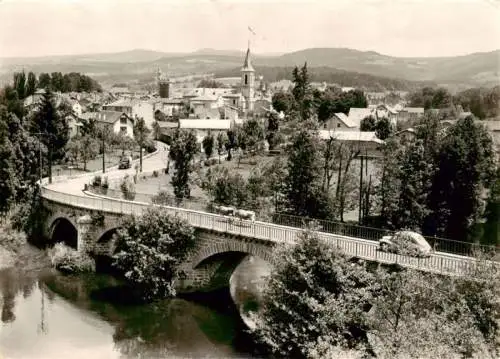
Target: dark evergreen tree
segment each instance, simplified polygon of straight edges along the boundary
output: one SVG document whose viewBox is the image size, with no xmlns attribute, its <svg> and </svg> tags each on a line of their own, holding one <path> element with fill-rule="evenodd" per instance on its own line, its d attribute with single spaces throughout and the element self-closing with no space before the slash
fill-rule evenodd
<svg viewBox="0 0 500 359">
<path fill-rule="evenodd" d="M 9 138 L 8 124 L 6 123 L 4 118 L 0 118 L 0 214 L 4 215 L 8 212 L 15 197 L 15 181 L 14 156 L 12 144 Z"/>
<path fill-rule="evenodd" d="M 198 150 L 198 146 L 196 137 L 192 131 L 177 130 L 170 148 L 169 156 L 174 162 L 175 173 L 172 177 L 171 182 L 174 188 L 174 193 L 178 200 L 191 197 L 190 196 L 189 176 L 192 171 L 192 161 Z"/>
<path fill-rule="evenodd" d="M 36 76 L 33 72 L 29 71 L 26 86 L 26 96 L 29 96 L 34 94 L 36 90 L 38 83 L 37 85 L 37 80 Z"/>
</svg>

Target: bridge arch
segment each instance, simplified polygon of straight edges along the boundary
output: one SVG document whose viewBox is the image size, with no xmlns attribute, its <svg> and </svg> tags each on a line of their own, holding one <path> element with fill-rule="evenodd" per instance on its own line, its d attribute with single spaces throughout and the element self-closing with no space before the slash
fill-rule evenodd
<svg viewBox="0 0 500 359">
<path fill-rule="evenodd" d="M 62 242 L 74 249 L 78 249 L 78 232 L 77 228 L 73 222 L 69 218 L 65 217 L 56 217 L 52 222 L 49 228 L 49 237 L 52 243 L 58 243 Z"/>
</svg>

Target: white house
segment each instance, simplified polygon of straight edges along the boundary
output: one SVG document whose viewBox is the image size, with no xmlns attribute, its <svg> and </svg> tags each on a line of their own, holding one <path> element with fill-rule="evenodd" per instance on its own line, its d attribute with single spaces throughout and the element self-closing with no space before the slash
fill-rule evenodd
<svg viewBox="0 0 500 359">
<path fill-rule="evenodd" d="M 132 138 L 134 137 L 133 132 L 133 127 L 134 125 L 133 120 L 128 114 L 124 112 L 114 111 L 102 111 L 97 113 L 95 118 L 98 126 L 105 128 L 112 132 L 116 134 L 122 134 Z"/>
<path fill-rule="evenodd" d="M 373 115 L 373 109 L 367 108 L 356 108 L 352 107 L 354 108 L 350 108 L 348 115 L 348 120 L 358 128 L 360 128 L 361 121 L 365 118 L 370 116 Z"/>
<path fill-rule="evenodd" d="M 103 111 L 110 111 L 121 112 L 127 114 L 131 118 L 140 117 L 138 118 L 143 118 L 147 126 L 151 129 L 155 120 L 154 117 L 154 111 L 153 106 L 150 102 L 134 99 L 121 99 L 116 101 L 109 104 L 103 106 Z"/>
<path fill-rule="evenodd" d="M 355 122 L 350 119 L 343 113 L 334 113 L 323 125 L 323 130 L 333 130 L 335 129 L 342 130 L 359 131 L 359 123 Z"/>
<path fill-rule="evenodd" d="M 333 130 L 335 131 L 327 130 L 320 130 L 318 133 L 320 138 L 325 140 L 332 139 L 347 144 L 353 148 L 360 151 L 360 154 L 370 157 L 376 157 L 380 156 L 380 146 L 384 144 L 384 141 L 379 139 L 374 132 L 368 131 L 351 131 Z"/>
</svg>

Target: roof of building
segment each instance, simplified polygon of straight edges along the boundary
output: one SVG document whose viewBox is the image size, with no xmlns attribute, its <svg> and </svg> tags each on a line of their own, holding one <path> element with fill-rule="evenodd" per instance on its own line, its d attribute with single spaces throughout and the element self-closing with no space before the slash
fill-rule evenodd
<svg viewBox="0 0 500 359">
<path fill-rule="evenodd" d="M 87 120 L 98 118 L 97 117 L 98 112 L 85 112 L 87 113 L 83 113 L 80 115 L 80 119 Z"/>
<path fill-rule="evenodd" d="M 110 124 L 113 124 L 120 119 L 121 116 L 124 115 L 128 117 L 125 113 L 117 111 L 102 111 L 98 113 L 97 112 L 96 121 L 98 122 Z"/>
<path fill-rule="evenodd" d="M 219 98 L 219 97 L 215 95 L 206 94 L 194 98 L 190 101 L 195 102 L 216 102 Z"/>
<path fill-rule="evenodd" d="M 166 129 L 175 128 L 179 127 L 179 123 L 178 122 L 164 121 L 158 121 L 158 126 L 159 124 L 160 129 Z"/>
<path fill-rule="evenodd" d="M 424 108 L 422 107 L 406 107 L 401 110 L 402 111 L 406 111 L 410 113 L 419 113 L 423 114 L 424 112 Z"/>
<path fill-rule="evenodd" d="M 500 131 L 500 121 L 492 120 L 494 121 L 483 120 L 482 121 L 478 121 L 478 123 L 480 123 L 484 125 L 489 131 L 493 131 L 495 132 Z"/>
<path fill-rule="evenodd" d="M 350 119 L 343 113 L 335 113 L 333 116 L 337 117 L 341 122 L 343 122 L 346 127 L 351 128 L 355 128 L 359 126 L 356 123 Z"/>
<path fill-rule="evenodd" d="M 105 105 L 103 106 L 109 107 L 113 106 L 114 107 L 132 107 L 141 102 L 140 100 L 127 98 L 121 98 L 123 99 L 119 99 L 111 103 Z"/>
<path fill-rule="evenodd" d="M 179 119 L 180 128 L 185 129 L 198 129 L 202 130 L 202 129 L 225 130 L 229 130 L 231 126 L 231 120 L 209 119 Z"/>
<path fill-rule="evenodd" d="M 355 127 L 360 127 L 361 121 L 365 118 L 371 115 L 372 115 L 372 109 L 366 108 L 356 108 L 352 107 L 354 108 L 350 108 L 348 116 L 349 121 L 351 121 L 351 123 L 355 124 Z"/>
<path fill-rule="evenodd" d="M 255 71 L 251 63 L 250 49 L 248 46 L 247 50 L 243 66 L 241 70 L 242 71 Z"/>
<path fill-rule="evenodd" d="M 384 141 L 379 139 L 374 132 L 370 131 L 352 131 L 324 130 L 320 130 L 319 133 L 320 138 L 324 139 L 328 139 L 332 138 L 336 139 L 340 141 L 353 142 L 373 142 L 379 144 L 385 143 Z"/>
</svg>

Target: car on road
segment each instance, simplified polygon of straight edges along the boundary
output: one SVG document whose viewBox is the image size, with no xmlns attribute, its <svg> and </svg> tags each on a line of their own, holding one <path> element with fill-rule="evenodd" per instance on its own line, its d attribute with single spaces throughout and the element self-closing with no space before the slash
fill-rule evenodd
<svg viewBox="0 0 500 359">
<path fill-rule="evenodd" d="M 421 257 L 428 257 L 432 252 L 432 248 L 425 238 L 421 234 L 410 231 L 399 231 L 392 235 L 384 236 L 379 240 L 380 250 L 386 252 L 390 252 L 405 255 Z"/>
<path fill-rule="evenodd" d="M 131 168 L 132 162 L 132 158 L 129 156 L 123 156 L 120 160 L 119 162 L 118 169 L 127 169 Z"/>
</svg>

